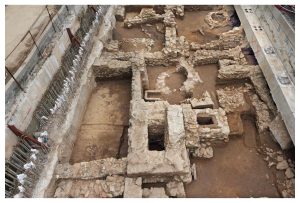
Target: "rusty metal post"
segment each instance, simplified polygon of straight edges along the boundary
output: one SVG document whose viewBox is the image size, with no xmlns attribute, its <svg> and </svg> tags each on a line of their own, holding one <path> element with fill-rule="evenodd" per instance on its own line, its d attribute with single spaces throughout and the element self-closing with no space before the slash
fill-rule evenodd
<svg viewBox="0 0 300 203">
<path fill-rule="evenodd" d="M 48 9 L 48 6 L 46 6 L 47 11 L 51 22 L 52 24 L 52 26 L 55 32 L 57 32 L 54 25 L 51 14 L 50 13 Z"/>
<path fill-rule="evenodd" d="M 80 47 L 80 42 L 79 41 L 72 33 L 70 29 L 71 28 L 66 28 L 69 38 L 72 44 L 73 43 L 77 43 Z"/>
<path fill-rule="evenodd" d="M 6 71 L 10 74 L 13 79 L 17 84 L 20 89 L 24 92 L 26 93 L 26 92 L 22 87 L 21 85 L 16 79 L 13 75 L 8 69 L 5 65 L 5 67 Z"/>
<path fill-rule="evenodd" d="M 29 30 L 28 32 L 30 35 L 38 51 L 40 56 L 42 57 L 41 51 L 40 50 L 35 41 L 33 36 Z"/>
</svg>

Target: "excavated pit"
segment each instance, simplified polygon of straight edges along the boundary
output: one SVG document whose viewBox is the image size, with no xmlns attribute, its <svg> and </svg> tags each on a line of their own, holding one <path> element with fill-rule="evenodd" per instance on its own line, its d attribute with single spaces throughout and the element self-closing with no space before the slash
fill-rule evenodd
<svg viewBox="0 0 300 203">
<path fill-rule="evenodd" d="M 203 143 L 214 148 L 213 159 L 198 158 L 190 156 L 191 164 L 195 164 L 198 179 L 188 183 L 184 183 L 185 192 L 187 197 L 280 197 L 277 180 L 283 178 L 282 174 L 275 178 L 276 169 L 268 167 L 264 160 L 264 154 L 261 150 L 262 146 L 269 146 L 275 151 L 281 149 L 274 144 L 269 132 L 264 133 L 262 137 L 258 131 L 256 114 L 250 101 L 246 97 L 246 104 L 226 113 L 230 133 L 230 142 L 225 142 Z M 128 121 L 130 93 L 129 81 L 106 81 L 99 84 L 92 95 L 72 154 L 71 163 L 110 157 L 122 158 L 127 156 L 128 144 Z M 218 75 L 220 67 L 218 63 L 196 64 L 193 68 L 199 76 L 201 82 L 195 83 L 191 94 L 182 90 L 187 79 L 187 72 L 177 69 L 179 62 L 159 65 L 146 65 L 146 73 L 148 82 L 148 97 L 166 101 L 171 105 L 180 105 L 190 99 L 201 99 L 205 93 L 208 93 L 214 105 L 204 105 L 200 108 L 212 108 L 217 110 L 220 106 L 217 91 L 228 88 L 244 88 L 245 83 L 252 84 L 249 78 L 228 80 L 219 80 Z M 119 52 L 154 52 L 161 51 L 165 45 L 165 37 L 161 30 L 166 31 L 162 22 L 148 23 L 136 26 L 129 29 L 124 27 L 123 22 L 117 21 L 113 34 L 113 40 L 119 40 Z M 185 11 L 184 18 L 175 18 L 177 36 L 183 36 L 190 42 L 201 44 L 217 41 L 221 34 L 233 29 L 232 25 L 237 25 L 236 15 L 230 18 L 231 22 L 226 25 L 210 29 L 206 23 L 205 18 L 210 12 L 215 11 L 210 17 L 220 24 L 227 18 L 216 10 Z M 148 126 L 148 134 L 147 147 L 150 152 L 164 152 L 166 148 L 166 125 Z M 197 115 L 196 123 L 201 127 L 218 128 L 218 119 L 214 116 L 202 113 Z M 154 188 L 158 190 L 167 190 L 165 181 L 152 182 L 143 182 L 141 186 L 143 193 Z M 244 55 L 247 65 L 258 65 L 251 48 L 242 48 L 241 51 Z M 155 40 L 151 49 L 144 44 L 135 45 L 127 39 L 142 38 Z M 134 9 L 126 9 L 125 19 L 129 19 L 140 14 L 142 7 L 138 7 Z M 88 149 L 95 147 L 94 154 L 88 153 Z M 88 129 L 91 133 L 84 130 Z"/>
<path fill-rule="evenodd" d="M 86 110 L 73 150 L 70 161 L 71 164 L 82 162 L 89 161 L 111 157 L 126 156 L 126 148 L 122 149 L 121 156 L 119 150 L 119 146 L 123 143 L 121 139 L 126 139 L 129 119 L 129 102 L 131 98 L 130 89 L 131 81 L 128 79 L 119 80 L 106 80 L 98 82 L 96 87 L 94 89 L 87 105 Z"/>
<path fill-rule="evenodd" d="M 160 99 L 168 101 L 171 104 L 178 104 L 182 101 L 186 99 L 186 97 L 185 93 L 179 90 L 186 78 L 184 74 L 179 72 L 176 72 L 176 68 L 175 66 L 171 67 L 157 66 L 152 66 L 154 67 L 149 67 L 147 68 L 147 72 L 149 80 L 149 88 L 152 90 L 158 90 L 157 87 L 157 79 L 160 74 L 166 72 L 164 73 L 169 73 L 167 77 L 165 79 L 165 83 L 168 88 L 172 91 L 172 93 L 166 94 L 162 92 L 159 97 Z"/>
<path fill-rule="evenodd" d="M 117 20 L 111 35 L 103 45 L 103 52 L 94 58 L 88 77 L 91 82 L 84 83 L 85 91 L 91 91 L 91 96 L 84 102 L 79 104 L 83 115 L 80 126 L 74 135 L 73 144 L 66 144 L 69 140 L 65 138 L 63 147 L 73 147 L 71 155 L 60 155 L 48 191 L 50 197 L 241 197 L 274 197 L 293 196 L 294 174 L 287 178 L 286 171 L 289 167 L 294 173 L 294 149 L 282 150 L 275 141 L 269 126 L 276 116 L 277 111 L 264 78 L 254 54 L 246 39 L 239 21 L 233 7 L 223 6 L 120 6 L 115 14 Z M 286 159 L 288 166 L 283 169 L 275 169 Z"/>
</svg>

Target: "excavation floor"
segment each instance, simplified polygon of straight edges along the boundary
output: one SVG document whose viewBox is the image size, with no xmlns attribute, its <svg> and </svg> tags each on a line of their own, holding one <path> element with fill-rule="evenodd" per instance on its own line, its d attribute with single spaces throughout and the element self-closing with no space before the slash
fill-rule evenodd
<svg viewBox="0 0 300 203">
<path fill-rule="evenodd" d="M 208 13 L 214 11 L 212 10 L 208 11 L 192 11 L 186 12 L 184 13 L 184 17 L 185 18 L 181 19 L 176 18 L 176 22 L 177 26 L 178 36 L 185 36 L 188 41 L 191 42 L 196 42 L 202 44 L 218 39 L 220 34 L 224 32 L 226 32 L 232 29 L 232 27 L 228 25 L 227 26 L 211 29 L 207 25 L 204 20 L 205 17 Z M 201 27 L 203 32 L 204 32 L 204 36 L 197 30 Z"/>
<path fill-rule="evenodd" d="M 198 179 L 189 184 L 186 185 L 186 191 L 187 197 L 266 197 L 280 197 L 276 185 L 275 172 L 273 168 L 269 168 L 264 160 L 262 155 L 257 153 L 256 149 L 258 145 L 257 141 L 255 123 L 250 119 L 243 119 L 244 135 L 239 137 L 235 136 L 231 136 L 229 142 L 223 146 L 218 146 L 214 147 L 214 158 L 206 160 L 201 159 L 191 159 L 191 162 L 196 164 L 197 170 L 197 175 Z M 268 143 L 272 142 L 268 136 Z"/>
<path fill-rule="evenodd" d="M 124 23 L 122 22 L 117 21 L 116 23 L 116 27 L 113 32 L 113 39 L 116 40 L 122 41 L 123 39 L 134 38 L 150 38 L 154 40 L 154 43 L 150 52 L 160 51 L 163 47 L 164 38 L 164 34 L 157 31 L 157 27 L 162 27 L 162 23 L 151 24 L 143 25 L 138 27 L 134 27 L 129 29 L 128 28 L 124 28 Z M 133 47 L 129 45 L 130 46 L 122 46 L 121 45 L 120 50 L 125 52 L 134 51 L 139 51 L 139 47 Z M 129 16 L 135 17 L 133 16 L 138 15 L 138 13 L 130 13 L 132 14 Z M 127 12 L 126 17 L 128 17 L 128 13 Z"/>
<path fill-rule="evenodd" d="M 76 142 L 74 146 L 70 162 L 73 163 L 111 157 L 116 157 L 118 153 L 120 141 L 124 128 L 128 127 L 129 103 L 131 98 L 130 93 L 131 84 L 130 80 L 113 80 L 109 81 L 105 81 L 99 82 L 97 86 L 93 92 L 89 101 L 87 107 Z"/>
<path fill-rule="evenodd" d="M 193 98 L 200 99 L 205 91 L 209 92 L 215 105 L 215 108 L 218 108 L 219 106 L 216 94 L 216 83 L 217 73 L 218 69 L 217 64 L 209 64 L 211 65 L 196 66 L 195 69 L 203 82 L 195 85 L 193 92 Z M 166 77 L 165 81 L 167 86 L 172 90 L 177 90 L 167 94 L 162 94 L 160 98 L 167 101 L 171 104 L 180 104 L 180 102 L 186 99 L 186 94 L 179 90 L 186 78 L 182 73 L 177 72 L 170 74 L 169 73 L 170 77 Z M 154 66 L 152 67 L 147 67 L 147 71 L 149 80 L 149 86 L 151 90 L 156 89 L 157 78 L 161 72 L 171 72 L 176 70 L 176 66 L 163 67 L 165 66 Z"/>
</svg>

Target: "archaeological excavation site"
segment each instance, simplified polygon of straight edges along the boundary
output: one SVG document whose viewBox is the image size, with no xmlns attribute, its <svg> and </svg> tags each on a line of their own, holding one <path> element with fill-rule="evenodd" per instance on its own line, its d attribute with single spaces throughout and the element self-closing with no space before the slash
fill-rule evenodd
<svg viewBox="0 0 300 203">
<path fill-rule="evenodd" d="M 295 33 L 295 6 L 289 5 L 233 5 L 76 5 L 22 6 L 6 5 L 5 98 L 5 198 L 195 198 L 244 197 L 295 198 Z M 14 29 L 18 26 L 13 20 L 18 17 L 24 19 L 18 34 Z"/>
</svg>

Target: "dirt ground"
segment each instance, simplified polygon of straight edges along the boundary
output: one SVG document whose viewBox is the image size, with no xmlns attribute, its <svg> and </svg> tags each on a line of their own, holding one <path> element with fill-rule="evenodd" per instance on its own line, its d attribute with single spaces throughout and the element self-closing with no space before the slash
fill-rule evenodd
<svg viewBox="0 0 300 203">
<path fill-rule="evenodd" d="M 150 38 L 154 40 L 154 44 L 150 52 L 160 51 L 163 47 L 164 38 L 164 34 L 160 32 L 157 31 L 157 26 L 162 27 L 162 23 L 156 23 L 152 24 L 142 25 L 138 27 L 134 27 L 130 29 L 124 27 L 122 22 L 117 21 L 116 24 L 116 29 L 114 29 L 113 35 L 113 39 L 116 40 L 122 41 L 123 39 L 130 38 Z M 121 46 L 120 50 L 125 52 L 132 51 L 139 51 L 139 48 L 133 49 L 129 46 Z M 132 17 L 139 14 L 138 12 L 128 12 L 130 13 L 126 13 L 126 17 Z"/>
<path fill-rule="evenodd" d="M 176 18 L 176 22 L 177 26 L 178 36 L 185 36 L 188 41 L 191 42 L 196 42 L 201 44 L 209 42 L 213 40 L 217 40 L 220 34 L 224 32 L 228 31 L 232 29 L 232 27 L 228 25 L 228 26 L 213 29 L 209 29 L 207 25 L 204 20 L 205 16 L 212 11 L 190 11 L 184 13 L 184 19 L 180 19 Z M 199 31 L 197 31 L 201 26 L 205 35 L 204 36 L 199 33 Z"/>
<path fill-rule="evenodd" d="M 92 94 L 87 106 L 86 112 L 83 119 L 80 130 L 75 143 L 70 161 L 70 163 L 75 163 L 85 161 L 89 161 L 104 158 L 113 157 L 117 157 L 121 137 L 125 126 L 128 126 L 129 117 L 129 102 L 131 98 L 130 90 L 131 90 L 130 80 L 112 80 L 106 81 L 99 82 Z"/>
<path fill-rule="evenodd" d="M 214 157 L 208 160 L 198 159 L 191 159 L 191 162 L 196 164 L 197 170 L 197 180 L 185 186 L 187 197 L 212 197 L 216 198 L 221 197 L 280 197 L 276 186 L 276 182 L 273 176 L 273 170 L 269 169 L 262 156 L 256 152 L 255 148 L 252 147 L 256 145 L 254 137 L 255 128 L 251 122 L 251 121 L 244 122 L 245 129 L 245 133 L 243 137 L 230 137 L 230 141 L 224 146 L 219 146 L 214 148 Z"/>
<path fill-rule="evenodd" d="M 205 91 L 209 92 L 215 104 L 216 109 L 219 106 L 216 94 L 216 85 L 217 73 L 218 69 L 217 64 L 209 64 L 211 65 L 196 66 L 195 69 L 199 75 L 203 83 L 195 85 L 193 93 L 193 98 L 200 99 Z M 183 85 L 183 83 L 187 78 L 182 74 L 177 72 L 171 74 L 166 79 L 166 84 L 171 90 L 176 89 L 176 91 L 169 94 L 168 95 L 162 94 L 160 98 L 167 101 L 171 104 L 180 104 L 180 102 L 186 99 L 186 94 L 182 92 L 178 89 Z M 155 83 L 156 85 L 156 80 L 159 74 L 163 72 L 171 72 L 176 70 L 176 66 L 163 67 L 165 66 L 156 66 L 152 67 L 147 67 L 147 71 L 149 79 L 149 85 L 150 89 L 154 90 L 156 88 Z"/>
<path fill-rule="evenodd" d="M 250 105 L 245 105 L 241 112 L 249 112 L 241 117 L 239 113 L 228 115 L 228 122 L 232 131 L 238 131 L 237 135 L 230 135 L 230 139 L 228 143 L 214 144 L 214 156 L 210 159 L 201 159 L 191 158 L 191 162 L 196 164 L 197 172 L 197 180 L 185 185 L 186 197 L 280 197 L 277 180 L 284 177 L 284 172 L 269 167 L 264 160 L 264 155 L 258 150 L 261 146 L 273 148 L 275 151 L 280 149 L 268 133 L 258 135 L 253 115 L 249 114 Z M 98 158 L 103 158 L 111 156 L 123 157 L 126 156 L 126 146 L 120 143 L 127 142 L 126 134 L 127 130 L 129 109 L 130 91 L 129 80 L 123 83 L 114 81 L 108 81 L 99 84 L 91 98 L 85 116 L 72 156 L 72 162 L 88 161 Z M 209 11 L 200 11 L 196 12 L 185 12 L 184 20 L 176 19 L 178 35 L 183 35 L 191 42 L 205 43 L 217 39 L 220 33 L 225 32 L 233 28 L 229 25 L 224 27 L 218 28 L 212 30 L 205 26 L 203 26 L 204 35 L 199 34 L 195 29 L 204 24 L 204 17 Z M 197 72 L 204 83 L 195 86 L 193 97 L 200 98 L 205 91 L 209 92 L 215 104 L 215 108 L 219 107 L 216 90 L 224 85 L 217 84 L 217 80 L 218 64 L 212 64 L 194 67 Z M 161 45 L 154 45 L 156 51 L 162 48 L 164 39 L 158 33 L 154 26 L 146 26 L 129 29 L 123 28 L 123 22 L 117 22 L 113 35 L 113 39 L 120 40 L 127 38 L 150 38 L 142 29 L 148 29 L 147 32 L 151 34 L 151 28 L 153 33 L 151 38 Z M 166 79 L 166 85 L 172 89 L 177 90 L 167 95 L 162 94 L 160 98 L 167 101 L 171 104 L 178 104 L 186 98 L 184 93 L 179 90 L 186 78 L 183 74 L 177 73 L 172 73 Z M 147 71 L 149 79 L 149 86 L 151 90 L 156 89 L 156 81 L 159 74 L 163 72 L 175 72 L 176 66 L 155 66 L 153 67 L 147 67 Z M 258 64 L 250 50 L 244 52 L 249 64 Z M 125 46 L 120 48 L 123 51 L 138 51 L 131 47 Z M 136 12 L 129 12 L 125 17 L 132 16 L 139 14 Z M 143 188 L 152 186 L 147 185 L 143 184 Z M 232 84 L 238 87 L 240 84 Z"/>
</svg>

